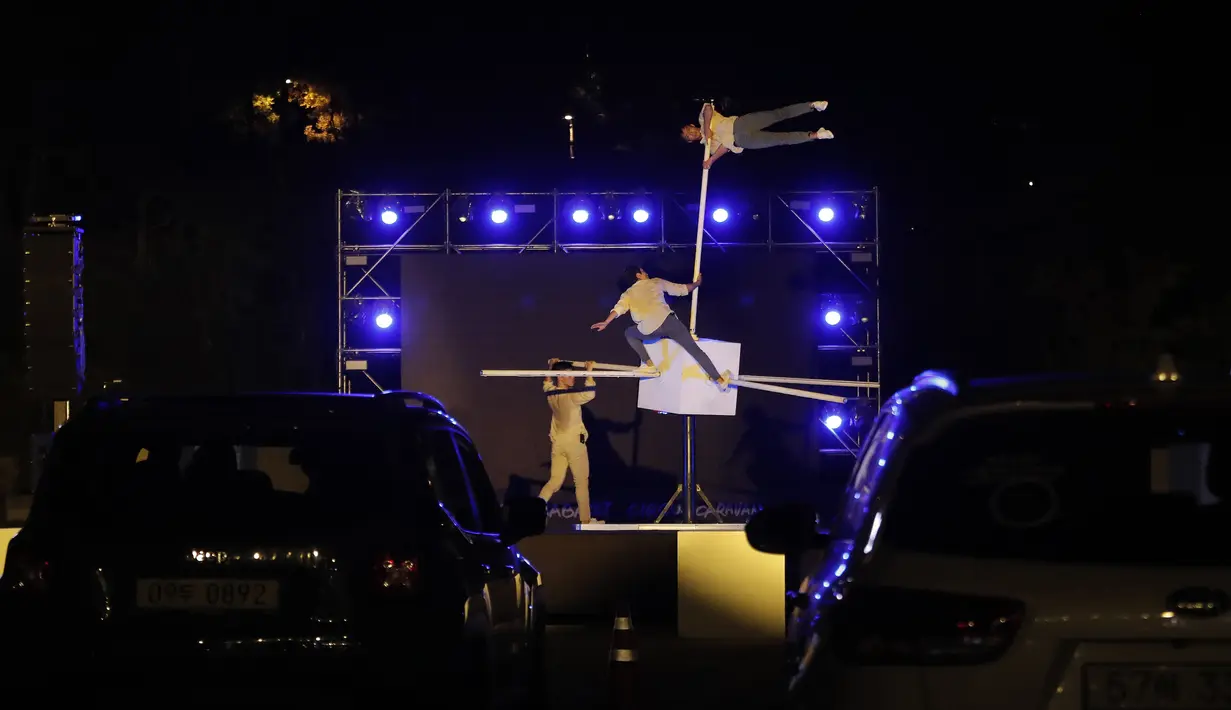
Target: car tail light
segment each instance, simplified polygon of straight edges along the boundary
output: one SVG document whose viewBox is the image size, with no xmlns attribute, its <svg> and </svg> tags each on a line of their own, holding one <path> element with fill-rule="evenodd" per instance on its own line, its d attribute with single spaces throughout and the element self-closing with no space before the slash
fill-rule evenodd
<svg viewBox="0 0 1231 710">
<path fill-rule="evenodd" d="M 853 589 L 833 610 L 834 652 L 844 662 L 865 665 L 972 665 L 990 662 L 999 658 L 1012 643 L 1023 619 L 1024 603 L 1015 600 L 893 588 L 873 588 Z"/>
<path fill-rule="evenodd" d="M 33 553 L 23 546 L 17 545 L 15 541 L 10 543 L 4 565 L 2 581 L 4 588 L 16 591 L 45 591 L 50 580 L 52 567 L 49 561 Z"/>
<path fill-rule="evenodd" d="M 401 594 L 412 593 L 418 590 L 420 584 L 419 577 L 420 572 L 418 561 L 414 559 L 405 559 L 398 556 L 387 555 L 380 560 L 376 567 L 377 584 L 380 591 L 390 594 Z"/>
</svg>

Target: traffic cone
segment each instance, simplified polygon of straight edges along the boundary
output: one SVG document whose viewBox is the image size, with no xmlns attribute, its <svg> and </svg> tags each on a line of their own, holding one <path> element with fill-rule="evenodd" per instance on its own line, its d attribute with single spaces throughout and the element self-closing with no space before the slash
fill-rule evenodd
<svg viewBox="0 0 1231 710">
<path fill-rule="evenodd" d="M 609 656 L 608 694 L 611 710 L 630 710 L 638 706 L 636 691 L 636 668 L 638 657 L 636 640 L 629 606 L 623 605 L 615 618 Z"/>
</svg>

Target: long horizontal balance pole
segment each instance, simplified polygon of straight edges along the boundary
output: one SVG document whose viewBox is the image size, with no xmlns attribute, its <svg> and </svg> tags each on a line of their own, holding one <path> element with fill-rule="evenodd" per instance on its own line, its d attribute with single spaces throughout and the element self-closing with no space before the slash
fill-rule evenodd
<svg viewBox="0 0 1231 710">
<path fill-rule="evenodd" d="M 768 376 L 742 375 L 738 379 L 747 382 L 756 382 L 776 384 L 788 384 L 812 386 L 846 387 L 859 388 L 879 388 L 880 384 L 876 382 L 820 379 Z M 605 370 L 631 372 L 635 372 L 640 369 L 636 366 L 602 363 L 595 362 L 593 366 L 595 370 Z M 561 358 L 561 362 L 570 363 L 576 367 L 585 368 L 586 361 Z"/>
<path fill-rule="evenodd" d="M 605 370 L 616 371 L 633 372 L 640 369 L 636 366 L 602 363 L 596 363 L 594 365 L 594 370 Z M 578 368 L 585 368 L 587 361 L 582 360 L 560 359 L 561 362 L 569 363 Z"/>
<path fill-rule="evenodd" d="M 740 375 L 738 379 L 747 382 L 753 382 L 818 386 L 865 388 L 880 388 L 879 382 L 815 379 L 769 376 Z"/>
<path fill-rule="evenodd" d="M 560 370 L 480 370 L 480 377 L 542 377 L 579 376 L 602 378 L 650 378 L 656 377 L 660 375 L 620 371 L 610 371 Z"/>
<path fill-rule="evenodd" d="M 731 384 L 736 387 L 760 390 L 770 392 L 835 403 L 842 404 L 847 402 L 847 398 L 839 396 L 792 388 L 782 387 L 776 385 L 743 380 L 741 377 L 732 380 Z"/>
</svg>

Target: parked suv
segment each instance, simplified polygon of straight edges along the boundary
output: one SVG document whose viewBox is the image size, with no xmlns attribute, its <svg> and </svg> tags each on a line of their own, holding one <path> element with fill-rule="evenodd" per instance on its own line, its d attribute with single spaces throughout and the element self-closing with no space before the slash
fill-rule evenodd
<svg viewBox="0 0 1231 710">
<path fill-rule="evenodd" d="M 263 684 L 312 696 L 324 681 L 343 690 L 406 689 L 447 699 L 450 706 L 483 707 L 514 699 L 535 702 L 543 687 L 544 624 L 540 574 L 514 547 L 519 540 L 544 531 L 546 507 L 537 497 L 500 504 L 474 444 L 462 426 L 430 395 L 397 392 L 374 396 L 305 394 L 134 399 L 126 402 L 92 402 L 57 432 L 26 525 L 10 544 L 0 587 L 0 642 L 22 668 L 8 676 L 63 689 L 80 673 L 95 671 L 91 682 L 192 689 L 193 699 L 217 690 L 238 701 L 235 689 Z"/>
<path fill-rule="evenodd" d="M 764 511 L 747 524 L 748 540 L 757 549 L 781 554 L 823 547 L 823 560 L 790 598 L 791 707 L 847 709 L 890 707 L 900 710 L 1080 710 L 1231 707 L 1231 461 L 1231 389 L 1225 384 L 1189 387 L 1177 382 L 1104 383 L 1087 380 L 958 382 L 942 373 L 926 373 L 886 401 L 856 462 L 841 511 L 831 522 L 800 506 Z"/>
</svg>

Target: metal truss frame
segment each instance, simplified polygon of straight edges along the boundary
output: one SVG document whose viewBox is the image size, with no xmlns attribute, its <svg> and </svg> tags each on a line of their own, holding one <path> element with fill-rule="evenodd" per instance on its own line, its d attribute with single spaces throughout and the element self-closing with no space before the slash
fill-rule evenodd
<svg viewBox="0 0 1231 710">
<path fill-rule="evenodd" d="M 692 226 L 678 234 L 669 234 L 665 215 L 669 206 L 686 213 L 696 209 L 696 196 L 680 193 L 604 192 L 573 192 L 569 191 L 497 193 L 514 201 L 518 198 L 552 199 L 551 215 L 534 214 L 541 222 L 530 238 L 512 243 L 471 244 L 458 242 L 453 230 L 454 216 L 450 212 L 456 199 L 481 200 L 495 196 L 493 192 L 444 192 L 372 193 L 338 190 L 336 200 L 337 349 L 335 355 L 338 392 L 352 392 L 352 376 L 361 375 L 375 390 L 396 389 L 378 381 L 367 371 L 368 358 L 400 358 L 401 348 L 358 348 L 350 345 L 348 303 L 366 301 L 401 301 L 400 292 L 379 282 L 373 273 L 389 256 L 419 253 L 509 252 L 513 253 L 621 251 L 662 252 L 691 251 L 696 249 Z M 864 334 L 840 331 L 850 343 L 819 345 L 817 350 L 849 352 L 852 357 L 868 356 L 878 384 L 882 378 L 879 283 L 869 283 L 857 273 L 853 254 L 870 255 L 873 267 L 880 264 L 880 192 L 876 187 L 869 190 L 801 191 L 774 191 L 751 203 L 752 210 L 761 209 L 766 217 L 757 240 L 723 241 L 705 229 L 706 245 L 721 251 L 751 249 L 790 249 L 829 253 L 863 289 L 875 306 L 874 321 Z M 564 208 L 575 198 L 608 198 L 642 198 L 656 207 L 657 226 L 656 239 L 615 244 L 562 241 L 558 222 Z M 361 244 L 345 241 L 343 228 L 347 203 L 354 200 L 399 200 L 409 198 L 426 204 L 411 223 L 391 243 Z M 790 203 L 832 196 L 872 197 L 872 242 L 839 242 L 827 240 Z M 773 214 L 783 208 L 814 238 L 806 241 L 776 241 Z M 436 210 L 444 210 L 444 228 L 427 243 L 409 243 L 408 239 L 425 217 Z M 822 454 L 854 455 L 861 443 L 857 435 L 833 431 L 836 446 L 820 449 Z M 881 388 L 858 389 L 851 401 L 880 407 Z"/>
</svg>

